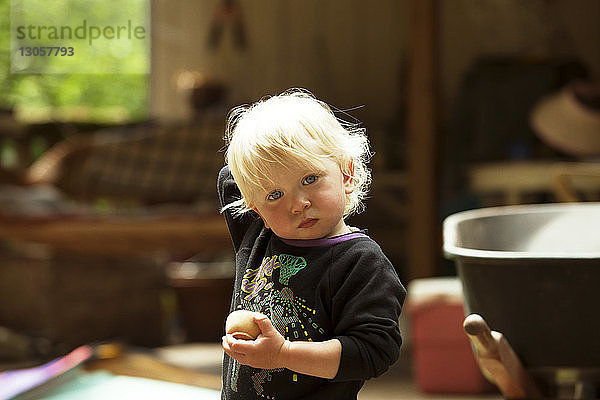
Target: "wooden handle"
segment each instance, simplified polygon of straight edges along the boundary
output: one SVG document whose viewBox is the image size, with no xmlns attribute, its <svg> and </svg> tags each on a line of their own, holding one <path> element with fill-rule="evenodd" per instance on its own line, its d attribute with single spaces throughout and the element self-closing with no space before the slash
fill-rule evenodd
<svg viewBox="0 0 600 400">
<path fill-rule="evenodd" d="M 479 356 L 483 356 L 500 359 L 496 340 L 492 336 L 490 328 L 482 317 L 477 314 L 470 314 L 464 319 L 463 328 L 475 346 Z"/>
<path fill-rule="evenodd" d="M 508 399 L 535 399 L 541 397 L 531 378 L 512 349 L 508 342 L 501 333 L 491 330 L 483 318 L 476 314 L 471 314 L 464 319 L 463 327 L 475 347 L 477 360 L 484 374 L 497 385 L 504 397 Z"/>
</svg>

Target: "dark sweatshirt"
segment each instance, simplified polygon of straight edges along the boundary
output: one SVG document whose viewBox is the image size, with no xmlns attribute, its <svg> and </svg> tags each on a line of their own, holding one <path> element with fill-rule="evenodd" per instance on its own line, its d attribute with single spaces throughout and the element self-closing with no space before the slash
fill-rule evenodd
<svg viewBox="0 0 600 400">
<path fill-rule="evenodd" d="M 323 341 L 335 338 L 341 342 L 342 348 L 340 365 L 336 376 L 330 380 L 297 373 L 287 369 L 263 370 L 242 365 L 228 356 L 224 355 L 222 399 L 316 399 L 338 400 L 355 399 L 365 380 L 382 374 L 399 356 L 401 341 L 398 320 L 406 293 L 392 265 L 375 241 L 362 232 L 355 232 L 333 238 L 306 240 L 290 240 L 277 237 L 253 211 L 236 217 L 229 208 L 224 213 L 236 254 L 236 273 L 231 310 L 244 309 L 261 312 L 269 317 L 276 328 L 288 341 Z M 240 193 L 227 167 L 223 167 L 218 176 L 218 191 L 221 207 L 241 198 Z"/>
</svg>

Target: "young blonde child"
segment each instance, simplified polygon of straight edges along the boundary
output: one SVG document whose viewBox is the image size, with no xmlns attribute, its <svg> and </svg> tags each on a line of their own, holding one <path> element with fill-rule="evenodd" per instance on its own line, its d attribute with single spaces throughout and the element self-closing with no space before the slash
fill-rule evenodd
<svg viewBox="0 0 600 400">
<path fill-rule="evenodd" d="M 398 359 L 401 342 L 398 320 L 406 292 L 393 267 L 378 245 L 362 231 L 347 225 L 344 218 L 361 210 L 371 179 L 367 165 L 370 155 L 368 142 L 363 129 L 338 120 L 328 106 L 304 90 L 291 90 L 248 106 L 233 109 L 228 119 L 226 164 L 218 176 L 218 194 L 233 242 L 236 255 L 236 275 L 231 310 L 245 309 L 256 312 L 254 319 L 261 332 L 255 340 L 240 340 L 227 333 L 222 341 L 224 351 L 222 399 L 355 399 L 365 380 L 382 374 Z"/>
</svg>

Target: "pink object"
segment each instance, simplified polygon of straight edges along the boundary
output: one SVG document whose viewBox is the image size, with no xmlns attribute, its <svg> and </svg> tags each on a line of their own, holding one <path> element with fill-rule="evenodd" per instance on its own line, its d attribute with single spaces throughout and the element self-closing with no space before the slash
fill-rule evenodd
<svg viewBox="0 0 600 400">
<path fill-rule="evenodd" d="M 415 381 L 420 390 L 431 393 L 452 393 L 471 394 L 488 392 L 496 388 L 482 374 L 477 363 L 468 338 L 462 327 L 464 316 L 461 285 L 457 278 L 432 278 L 412 280 L 408 288 L 407 310 L 411 319 L 413 368 Z"/>
</svg>

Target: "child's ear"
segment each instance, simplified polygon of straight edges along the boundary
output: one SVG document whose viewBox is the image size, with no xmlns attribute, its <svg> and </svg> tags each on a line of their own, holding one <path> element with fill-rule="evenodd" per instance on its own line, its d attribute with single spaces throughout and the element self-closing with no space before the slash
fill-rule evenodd
<svg viewBox="0 0 600 400">
<path fill-rule="evenodd" d="M 267 229 L 269 229 L 270 228 L 267 223 L 266 221 L 255 206 L 251 205 L 251 209 L 257 213 L 263 221 L 264 224 Z"/>
<path fill-rule="evenodd" d="M 354 167 L 352 159 L 349 164 L 349 166 L 348 170 L 350 171 L 350 175 L 342 171 L 343 177 L 343 183 L 345 190 L 345 194 L 349 194 L 353 192 L 354 190 L 353 178 L 354 174 Z"/>
</svg>

